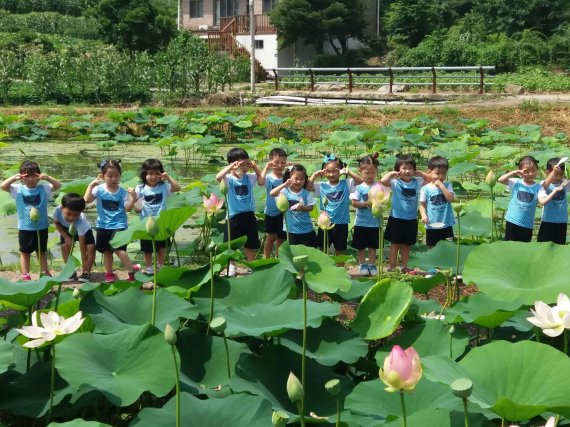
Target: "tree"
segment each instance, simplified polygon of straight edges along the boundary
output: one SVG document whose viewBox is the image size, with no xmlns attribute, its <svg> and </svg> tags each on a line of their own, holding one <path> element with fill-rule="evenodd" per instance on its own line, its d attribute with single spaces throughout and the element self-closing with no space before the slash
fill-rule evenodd
<svg viewBox="0 0 570 427">
<path fill-rule="evenodd" d="M 107 42 L 116 44 L 120 48 L 128 50 L 132 54 L 137 51 L 148 51 L 153 53 L 166 46 L 176 33 L 176 23 L 165 10 L 157 8 L 150 0 L 102 0 L 93 10 L 92 14 L 99 22 L 100 30 Z"/>
<path fill-rule="evenodd" d="M 412 47 L 418 45 L 422 39 L 433 31 L 441 27 L 442 17 L 438 8 L 438 3 L 432 0 L 397 0 L 389 6 L 388 10 L 384 18 L 384 24 L 388 37 Z"/>
<path fill-rule="evenodd" d="M 329 41 L 336 54 L 342 56 L 348 56 L 348 40 L 352 38 L 361 39 L 366 26 L 365 9 L 361 0 L 282 0 L 271 13 L 270 18 L 272 24 L 277 28 L 280 47 L 289 46 L 301 38 L 307 44 L 313 44 L 318 53 L 322 53 L 325 40 Z"/>
</svg>

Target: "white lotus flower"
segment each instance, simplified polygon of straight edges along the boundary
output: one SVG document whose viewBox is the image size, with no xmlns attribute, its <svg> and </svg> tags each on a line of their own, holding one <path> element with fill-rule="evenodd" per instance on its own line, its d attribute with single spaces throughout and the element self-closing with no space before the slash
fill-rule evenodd
<svg viewBox="0 0 570 427">
<path fill-rule="evenodd" d="M 428 313 L 421 314 L 420 317 L 428 319 L 433 319 L 442 320 L 442 322 L 445 318 L 445 315 L 435 313 L 435 311 L 432 311 Z"/>
<path fill-rule="evenodd" d="M 73 316 L 67 319 L 59 315 L 53 311 L 46 313 L 39 313 L 42 327 L 37 324 L 38 312 L 34 312 L 32 316 L 32 326 L 24 326 L 20 329 L 15 329 L 21 334 L 32 340 L 23 344 L 24 347 L 35 348 L 53 340 L 60 335 L 66 335 L 74 332 L 81 326 L 85 319 L 82 316 L 81 310 Z"/>
<path fill-rule="evenodd" d="M 535 310 L 531 309 L 532 317 L 527 318 L 528 321 L 534 325 L 542 329 L 543 333 L 551 337 L 559 336 L 566 329 L 570 329 L 570 301 L 566 295 L 560 294 L 558 297 L 558 305 L 553 307 L 549 306 L 542 301 L 535 301 Z"/>
<path fill-rule="evenodd" d="M 547 421 L 547 422 L 544 427 L 555 427 L 556 423 L 556 418 L 553 416 L 551 416 Z M 568 299 L 567 295 L 566 298 L 567 299 Z"/>
</svg>

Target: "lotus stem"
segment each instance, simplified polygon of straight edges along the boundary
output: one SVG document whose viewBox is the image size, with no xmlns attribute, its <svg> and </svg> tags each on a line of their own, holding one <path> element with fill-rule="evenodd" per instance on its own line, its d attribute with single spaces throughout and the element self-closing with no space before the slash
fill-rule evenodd
<svg viewBox="0 0 570 427">
<path fill-rule="evenodd" d="M 337 398 L 337 412 L 336 423 L 336 427 L 340 427 L 341 415 L 341 411 L 340 400 L 341 399 Z"/>
<path fill-rule="evenodd" d="M 302 365 L 301 383 L 304 391 L 303 396 L 301 400 L 301 419 L 303 420 L 304 416 L 305 406 L 305 397 L 307 394 L 305 386 L 306 362 L 307 335 L 307 287 L 304 272 L 301 272 L 302 283 L 303 287 L 303 313 L 304 317 L 303 322 L 303 332 Z M 301 424 L 304 425 L 304 420 Z"/>
<path fill-rule="evenodd" d="M 27 373 L 31 365 L 31 348 L 27 348 L 27 356 L 26 367 L 26 371 Z M 28 315 L 28 325 L 32 325 L 32 307 L 30 306 L 27 307 Z"/>
<path fill-rule="evenodd" d="M 377 259 L 378 265 L 378 281 L 382 280 L 383 274 L 383 249 L 384 243 L 382 225 L 379 225 L 379 246 L 378 261 Z"/>
<path fill-rule="evenodd" d="M 568 330 L 566 329 L 564 329 L 563 338 L 563 348 L 564 354 L 568 355 Z"/>
<path fill-rule="evenodd" d="M 175 234 L 173 234 L 172 237 L 172 242 L 175 249 L 175 251 L 177 262 L 177 266 L 180 267 L 181 267 L 180 257 L 179 252 L 178 246 L 175 238 Z"/>
<path fill-rule="evenodd" d="M 56 358 L 55 343 L 52 343 L 51 346 L 52 355 L 51 364 L 50 387 L 50 398 L 48 414 L 47 423 L 48 424 L 50 423 L 52 415 L 53 403 L 54 392 L 55 374 L 55 362 Z"/>
<path fill-rule="evenodd" d="M 226 355 L 226 366 L 228 378 L 229 380 L 231 376 L 230 362 L 229 347 L 228 348 L 227 338 L 224 332 L 222 335 L 224 342 L 225 351 Z"/>
<path fill-rule="evenodd" d="M 283 216 L 286 232 L 286 239 L 288 243 L 289 241 L 289 231 L 287 219 L 286 214 L 285 212 Z"/>
<path fill-rule="evenodd" d="M 491 240 L 491 244 L 494 240 L 494 229 L 495 225 L 494 214 L 494 194 L 493 187 L 490 188 L 491 196 Z"/>
<path fill-rule="evenodd" d="M 40 235 L 39 230 L 37 225 L 36 225 L 37 245 L 37 252 L 38 266 L 39 276 L 41 276 L 42 272 L 41 253 Z"/>
<path fill-rule="evenodd" d="M 403 427 L 407 427 L 406 411 L 405 407 L 404 392 L 403 390 L 400 390 L 400 400 L 402 411 L 402 413 Z"/>
<path fill-rule="evenodd" d="M 304 397 L 303 400 L 297 402 L 297 406 L 299 413 L 301 427 L 305 427 L 305 421 L 303 411 L 303 403 Z"/>
<path fill-rule="evenodd" d="M 58 285 L 54 309 L 57 312 L 62 284 L 61 280 Z M 70 250 L 68 257 L 68 261 L 73 256 L 73 252 L 75 243 L 75 237 L 76 236 L 72 235 L 72 242 Z"/>
<path fill-rule="evenodd" d="M 171 345 L 171 349 L 173 357 L 174 365 L 175 369 L 176 385 L 176 427 L 180 427 L 181 424 L 180 419 L 180 381 L 178 365 L 176 357 L 175 345 Z"/>
<path fill-rule="evenodd" d="M 460 298 L 460 292 L 458 275 L 459 275 L 460 260 L 461 242 L 460 244 L 461 238 L 461 232 L 460 215 L 461 214 L 457 213 L 458 228 L 457 245 L 456 257 L 456 261 L 455 280 L 454 278 L 456 297 L 455 299 L 457 302 Z"/>
<path fill-rule="evenodd" d="M 226 218 L 227 232 L 228 252 L 231 248 L 231 233 L 230 224 L 229 209 L 227 208 L 228 204 L 227 195 L 224 195 L 225 200 L 226 212 Z M 228 262 L 227 269 L 227 273 L 226 273 L 229 277 L 229 274 L 230 262 Z"/>
<path fill-rule="evenodd" d="M 156 314 L 156 310 L 157 288 L 157 261 L 156 246 L 156 242 L 154 237 L 152 237 L 152 246 L 153 252 L 152 256 L 153 262 L 153 270 L 154 268 L 153 274 L 154 278 L 153 279 L 153 287 L 152 306 L 151 321 L 151 325 L 155 326 Z"/>
<path fill-rule="evenodd" d="M 214 311 L 214 273 L 213 268 L 214 264 L 213 259 L 213 254 L 211 251 L 209 255 L 210 271 L 210 286 L 211 290 L 210 295 L 210 310 L 207 330 L 206 335 L 210 334 L 209 333 L 210 328 L 210 324 L 213 319 Z"/>
<path fill-rule="evenodd" d="M 323 233 L 323 252 L 328 255 L 329 252 L 328 247 L 327 240 L 328 234 L 328 230 L 324 229 L 322 229 Z"/>
<path fill-rule="evenodd" d="M 540 343 L 541 342 L 541 338 L 540 333 L 541 335 L 541 329 L 537 327 L 535 327 L 535 336 L 536 342 Z"/>
<path fill-rule="evenodd" d="M 468 404 L 468 400 L 467 398 L 463 398 L 464 414 L 464 423 L 465 427 L 469 427 L 469 419 Z"/>
</svg>

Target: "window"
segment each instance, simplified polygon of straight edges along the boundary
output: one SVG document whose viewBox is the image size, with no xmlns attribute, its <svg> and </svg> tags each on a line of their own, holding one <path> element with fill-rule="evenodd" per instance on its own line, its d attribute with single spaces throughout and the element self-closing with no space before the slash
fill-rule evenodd
<svg viewBox="0 0 570 427">
<path fill-rule="evenodd" d="M 239 15 L 239 0 L 215 0 L 215 25 L 220 25 L 220 18 L 225 17 L 230 17 Z"/>
<path fill-rule="evenodd" d="M 263 0 L 262 7 L 262 12 L 263 14 L 267 14 L 273 10 L 276 6 L 278 2 L 278 0 Z"/>
<path fill-rule="evenodd" d="M 264 47 L 264 40 L 257 40 L 256 38 L 255 43 L 255 49 L 263 49 Z"/>
<path fill-rule="evenodd" d="M 202 18 L 204 15 L 204 0 L 190 0 L 190 18 Z"/>
</svg>

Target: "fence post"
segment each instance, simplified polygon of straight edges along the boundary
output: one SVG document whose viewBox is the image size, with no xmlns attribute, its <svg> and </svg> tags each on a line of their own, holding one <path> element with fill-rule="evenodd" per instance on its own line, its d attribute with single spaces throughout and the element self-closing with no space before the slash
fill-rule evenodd
<svg viewBox="0 0 570 427">
<path fill-rule="evenodd" d="M 277 92 L 279 90 L 279 86 L 278 77 L 276 69 L 271 70 L 273 71 L 275 80 L 275 91 Z"/>
<path fill-rule="evenodd" d="M 310 77 L 310 91 L 313 92 L 314 92 L 314 74 L 312 70 L 313 69 L 309 69 Z"/>
<path fill-rule="evenodd" d="M 479 67 L 480 79 L 479 94 L 483 94 L 484 92 L 484 74 L 483 67 L 481 66 Z"/>
<path fill-rule="evenodd" d="M 349 88 L 349 93 L 352 93 L 353 89 L 353 83 L 352 72 L 349 67 L 347 70 L 349 79 L 348 90 Z"/>
<path fill-rule="evenodd" d="M 436 79 L 436 72 L 434 67 L 432 67 L 432 93 L 436 93 L 437 80 Z"/>
<path fill-rule="evenodd" d="M 393 92 L 393 71 L 391 67 L 389 67 L 389 93 L 392 94 Z"/>
</svg>

